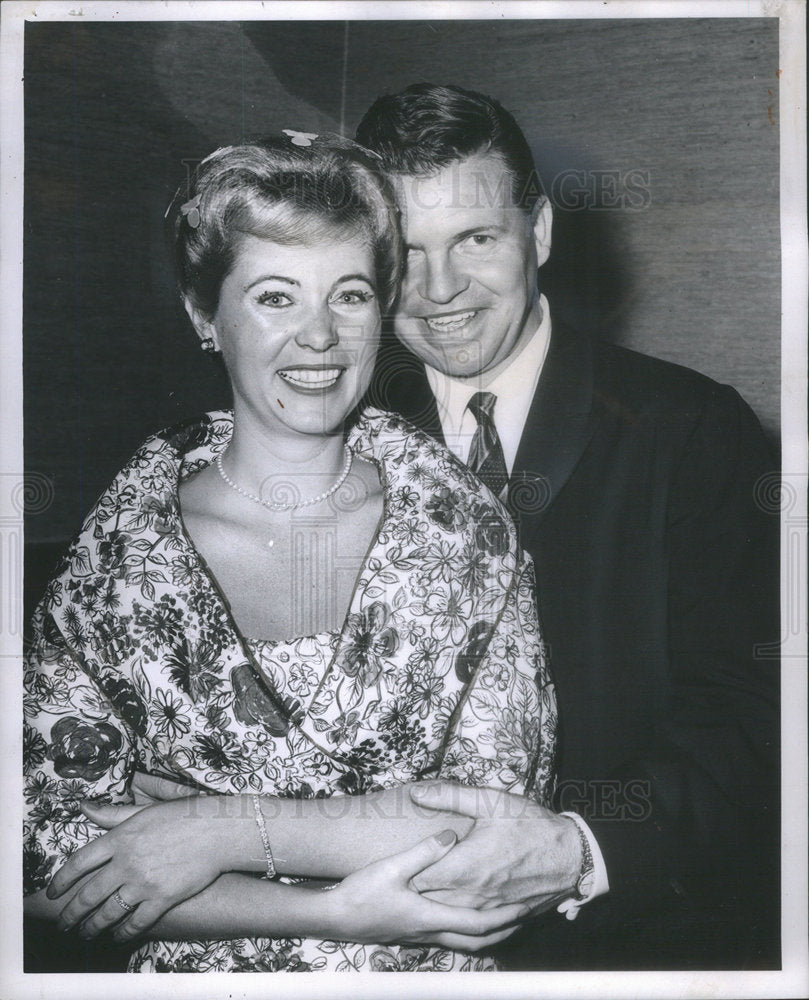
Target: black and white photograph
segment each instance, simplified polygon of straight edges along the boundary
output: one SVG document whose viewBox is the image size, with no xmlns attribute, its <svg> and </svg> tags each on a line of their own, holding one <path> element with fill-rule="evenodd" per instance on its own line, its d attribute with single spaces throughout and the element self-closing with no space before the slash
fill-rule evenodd
<svg viewBox="0 0 809 1000">
<path fill-rule="evenodd" d="M 4 3 L 2 13 L 3 438 L 0 459 L 5 830 L 2 996 L 120 996 L 801 997 L 807 990 L 806 639 L 807 331 L 805 6 L 799 2 L 566 3 Z"/>
</svg>

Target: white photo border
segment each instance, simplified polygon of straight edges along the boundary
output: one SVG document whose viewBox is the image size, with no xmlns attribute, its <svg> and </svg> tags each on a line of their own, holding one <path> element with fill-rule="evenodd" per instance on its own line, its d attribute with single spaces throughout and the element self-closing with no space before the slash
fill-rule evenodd
<svg viewBox="0 0 809 1000">
<path fill-rule="evenodd" d="M 485 976 L 446 974 L 424 978 L 392 973 L 339 977 L 319 974 L 275 977 L 272 984 L 273 997 L 371 998 L 416 996 L 479 998 L 541 996 L 556 997 L 803 997 L 809 985 L 807 930 L 807 851 L 806 604 L 806 589 L 807 380 L 806 39 L 804 0 L 598 0 L 527 0 L 523 2 L 288 2 L 81 2 L 30 3 L 12 0 L 3 4 L 0 37 L 2 80 L 0 119 L 2 222 L 0 233 L 2 325 L 0 388 L 4 434 L 0 435 L 0 477 L 22 476 L 22 259 L 23 217 L 23 34 L 25 22 L 69 21 L 282 20 L 548 19 L 770 17 L 779 19 L 780 56 L 782 323 L 782 456 L 784 473 L 797 488 L 789 524 L 801 526 L 798 553 L 782 548 L 782 599 L 796 587 L 801 607 L 799 627 L 785 621 L 782 709 L 782 756 L 782 926 L 783 970 L 776 972 L 574 972 L 498 973 Z M 265 996 L 268 984 L 260 974 L 151 977 L 101 974 L 42 975 L 22 973 L 21 871 L 19 837 L 22 819 L 19 785 L 21 694 L 21 603 L 3 599 L 3 608 L 20 609 L 17 617 L 0 616 L 0 655 L 3 667 L 0 727 L 6 807 L 4 827 L 8 840 L 0 868 L 5 899 L 0 920 L 0 993 L 3 997 L 106 998 L 114 990 L 120 998 Z M 15 532 L 0 555 L 0 591 L 21 587 L 22 532 Z M 0 526 L 14 516 L 3 491 Z M 784 539 L 789 535 L 785 512 L 782 517 Z"/>
</svg>

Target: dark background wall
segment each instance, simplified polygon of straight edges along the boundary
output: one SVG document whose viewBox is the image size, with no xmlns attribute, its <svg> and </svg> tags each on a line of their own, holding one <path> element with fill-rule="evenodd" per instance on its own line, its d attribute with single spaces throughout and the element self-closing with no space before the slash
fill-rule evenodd
<svg viewBox="0 0 809 1000">
<path fill-rule="evenodd" d="M 25 450 L 27 470 L 52 477 L 55 502 L 27 521 L 27 540 L 41 546 L 62 546 L 105 485 L 145 435 L 172 421 L 228 402 L 227 382 L 201 353 L 180 307 L 162 240 L 162 214 L 190 164 L 220 145 L 259 132 L 290 128 L 352 132 L 373 97 L 419 80 L 456 83 L 495 95 L 522 123 L 556 206 L 552 260 L 539 274 L 556 315 L 607 338 L 688 365 L 740 389 L 772 435 L 777 435 L 779 398 L 780 269 L 778 201 L 777 20 L 477 21 L 26 24 L 25 282 L 24 297 Z"/>
</svg>

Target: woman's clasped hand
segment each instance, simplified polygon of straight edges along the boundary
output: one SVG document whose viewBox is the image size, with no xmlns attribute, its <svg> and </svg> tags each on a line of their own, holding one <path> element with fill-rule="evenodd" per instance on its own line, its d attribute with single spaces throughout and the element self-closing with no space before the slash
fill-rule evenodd
<svg viewBox="0 0 809 1000">
<path fill-rule="evenodd" d="M 82 803 L 82 810 L 91 821 L 110 832 L 77 851 L 54 876 L 47 891 L 48 898 L 67 900 L 58 920 L 58 927 L 64 931 L 78 925 L 82 936 L 90 938 L 111 927 L 116 927 L 115 937 L 126 940 L 143 933 L 171 908 L 195 895 L 230 868 L 227 850 L 233 839 L 233 829 L 228 822 L 216 821 L 215 797 L 193 796 L 151 806 Z M 114 896 L 116 892 L 133 910 L 127 912 Z"/>
</svg>

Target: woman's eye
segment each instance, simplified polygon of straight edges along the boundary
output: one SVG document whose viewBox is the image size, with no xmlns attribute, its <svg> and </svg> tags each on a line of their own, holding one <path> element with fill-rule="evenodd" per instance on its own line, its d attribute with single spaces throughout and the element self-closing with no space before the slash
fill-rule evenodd
<svg viewBox="0 0 809 1000">
<path fill-rule="evenodd" d="M 359 290 L 345 290 L 341 291 L 334 297 L 332 301 L 339 305 L 355 305 L 364 304 L 371 301 L 375 296 L 371 291 Z"/>
<path fill-rule="evenodd" d="M 260 294 L 257 299 L 259 304 L 277 308 L 285 307 L 291 304 L 291 300 L 285 293 L 278 291 L 265 291 Z"/>
</svg>

